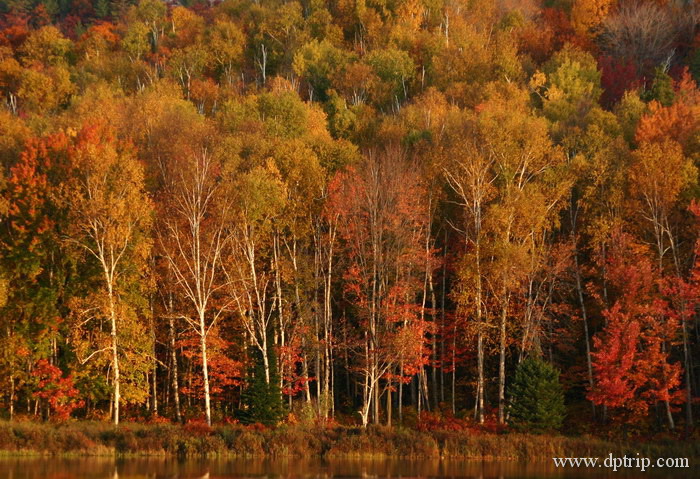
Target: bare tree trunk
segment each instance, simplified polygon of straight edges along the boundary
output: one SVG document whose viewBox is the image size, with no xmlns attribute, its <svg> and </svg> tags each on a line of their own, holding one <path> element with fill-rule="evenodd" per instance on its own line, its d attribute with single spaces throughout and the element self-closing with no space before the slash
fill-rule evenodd
<svg viewBox="0 0 700 479">
<path fill-rule="evenodd" d="M 577 290 L 579 302 L 581 309 L 584 328 L 587 368 L 589 387 L 593 389 L 593 378 L 591 354 L 590 337 L 587 314 L 584 298 L 578 258 L 578 252 L 575 248 L 574 258 L 575 262 L 575 271 Z M 595 409 L 595 405 L 593 405 L 594 411 Z"/>
<path fill-rule="evenodd" d="M 211 415 L 210 394 L 210 390 L 208 370 L 207 351 L 206 338 L 207 334 L 204 315 L 203 311 L 199 314 L 200 330 L 200 339 L 202 358 L 202 370 L 204 386 L 205 411 L 207 423 L 211 427 Z"/>
<path fill-rule="evenodd" d="M 379 395 L 380 391 L 379 384 L 378 385 L 379 380 L 375 373 L 373 376 L 373 382 L 376 384 L 373 388 L 373 392 L 374 396 L 372 401 L 373 407 L 373 420 L 374 424 L 379 424 L 380 420 L 380 400 Z"/>
<path fill-rule="evenodd" d="M 14 376 L 10 374 L 10 387 L 9 410 L 9 417 L 10 421 L 12 421 L 14 416 L 14 411 L 15 389 L 15 383 Z"/>
<path fill-rule="evenodd" d="M 332 284 L 333 262 L 335 231 L 335 224 L 331 223 L 329 227 L 329 233 L 326 271 L 324 277 L 324 312 L 323 316 L 324 326 L 325 367 L 326 371 L 326 377 L 324 383 L 324 392 L 325 400 L 330 403 L 330 408 L 334 410 L 334 404 L 333 391 L 331 387 L 331 383 L 333 379 L 333 367 L 332 358 L 333 354 L 332 331 L 333 322 L 332 313 Z"/>
<path fill-rule="evenodd" d="M 503 301 L 500 322 L 500 334 L 499 357 L 499 423 L 504 425 L 505 419 L 505 370 L 506 336 L 506 324 L 508 304 L 509 299 L 508 299 L 505 284 L 503 290 Z"/>
<path fill-rule="evenodd" d="M 370 376 L 371 372 L 370 367 L 369 350 L 369 346 L 368 342 L 369 340 L 366 336 L 364 341 L 365 347 L 365 360 L 366 368 L 364 376 L 363 393 L 363 406 L 361 412 L 363 426 L 366 426 L 368 422 L 369 411 L 371 402 Z"/>
<path fill-rule="evenodd" d="M 403 395 L 403 360 L 401 360 L 399 364 L 399 374 L 401 378 L 399 382 L 398 391 L 398 413 L 399 421 L 402 422 L 403 416 L 402 418 Z"/>
<path fill-rule="evenodd" d="M 266 384 L 270 385 L 270 370 L 268 352 L 267 338 L 267 334 L 264 332 L 263 339 L 262 347 L 263 365 L 264 367 Z"/>
<path fill-rule="evenodd" d="M 484 358 L 483 335 L 482 288 L 481 266 L 480 255 L 480 238 L 476 238 L 475 244 L 476 282 L 476 297 L 477 329 L 477 356 L 478 378 L 476 406 L 478 410 L 478 420 L 480 424 L 484 424 Z"/>
<path fill-rule="evenodd" d="M 387 416 L 387 426 L 391 427 L 392 425 L 392 401 L 391 384 L 389 383 L 386 390 L 387 396 L 386 402 Z"/>
<path fill-rule="evenodd" d="M 434 408 L 437 410 L 439 406 L 438 381 L 437 368 L 439 359 L 437 353 L 438 353 L 437 340 L 437 326 L 438 324 L 437 317 L 438 319 L 436 302 L 437 302 L 436 294 L 433 282 L 433 278 L 431 273 L 429 284 L 429 288 L 431 293 L 431 302 L 433 326 L 432 338 L 432 350 L 431 350 L 433 361 L 431 368 L 432 392 L 434 404 Z"/>
<path fill-rule="evenodd" d="M 302 373 L 305 378 L 308 378 L 309 373 L 307 357 L 305 345 L 305 340 L 303 345 L 304 349 L 304 352 L 302 356 Z M 304 384 L 305 399 L 307 403 L 311 403 L 311 397 L 310 392 L 309 381 L 305 381 Z M 291 399 L 291 394 L 290 397 Z"/>
<path fill-rule="evenodd" d="M 478 373 L 477 396 L 476 401 L 477 417 L 480 424 L 484 424 L 484 394 L 483 390 L 484 386 L 484 358 L 483 335 L 481 328 L 481 324 L 479 322 L 479 328 L 477 340 L 477 351 Z"/>
<path fill-rule="evenodd" d="M 452 414 L 454 415 L 456 412 L 456 403 L 455 399 L 456 387 L 456 324 L 453 327 L 452 352 L 452 366 L 451 389 L 451 398 Z"/>
<path fill-rule="evenodd" d="M 114 402 L 113 421 L 116 427 L 119 423 L 120 384 L 120 375 L 117 344 L 117 335 L 116 314 L 114 302 L 112 282 L 106 272 L 107 277 L 108 297 L 109 301 L 111 326 L 111 338 L 112 358 L 114 379 L 113 402 Z"/>
<path fill-rule="evenodd" d="M 441 323 L 440 332 L 441 330 L 440 353 L 441 362 L 440 373 L 440 398 L 443 403 L 445 400 L 445 373 L 444 369 L 445 353 L 445 339 L 444 335 L 445 327 L 445 318 L 446 306 L 445 302 L 446 292 L 446 261 L 447 239 L 447 234 L 445 231 L 445 238 L 443 246 L 442 286 L 441 291 L 441 310 L 440 315 Z"/>
<path fill-rule="evenodd" d="M 152 411 L 154 415 L 158 415 L 157 380 L 157 368 L 156 345 L 156 336 L 153 315 L 151 317 L 151 338 L 153 346 L 152 352 L 153 356 L 152 373 Z"/>
<path fill-rule="evenodd" d="M 171 314 L 169 318 L 169 337 L 171 360 L 171 367 L 173 396 L 174 400 L 176 418 L 178 423 L 182 422 L 180 403 L 178 377 L 178 366 L 175 339 L 175 331 L 174 320 Z M 172 293 L 170 296 L 170 300 L 171 312 L 172 310 Z"/>
<path fill-rule="evenodd" d="M 682 318 L 682 332 L 683 338 L 684 360 L 685 371 L 686 393 L 686 433 L 688 434 L 692 431 L 693 427 L 692 399 L 691 378 L 690 370 L 691 370 L 687 333 L 687 327 L 685 318 Z"/>
</svg>

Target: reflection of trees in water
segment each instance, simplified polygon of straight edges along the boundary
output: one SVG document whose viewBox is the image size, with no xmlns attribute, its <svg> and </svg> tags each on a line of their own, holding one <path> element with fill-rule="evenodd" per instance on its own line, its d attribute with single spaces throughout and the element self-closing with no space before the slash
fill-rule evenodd
<svg viewBox="0 0 700 479">
<path fill-rule="evenodd" d="M 486 479 L 490 478 L 555 477 L 558 471 L 548 462 L 520 463 L 516 461 L 495 461 L 491 462 L 442 460 L 438 459 L 413 460 L 394 458 L 360 459 L 354 458 L 311 459 L 299 458 L 212 459 L 142 458 L 113 458 L 101 457 L 64 459 L 63 458 L 26 458 L 0 459 L 0 479 L 20 478 L 27 479 L 82 479 L 101 478 L 122 479 L 161 478 L 174 479 L 245 478 L 295 478 L 299 477 L 323 479 L 340 478 L 346 479 L 363 478 L 434 478 L 442 479 L 471 477 Z"/>
</svg>

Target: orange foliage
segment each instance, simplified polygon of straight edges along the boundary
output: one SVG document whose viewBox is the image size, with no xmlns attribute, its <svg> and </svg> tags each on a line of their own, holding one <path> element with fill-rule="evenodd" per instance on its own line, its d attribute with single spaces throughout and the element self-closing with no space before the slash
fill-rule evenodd
<svg viewBox="0 0 700 479">
<path fill-rule="evenodd" d="M 649 104 L 649 112 L 640 119 L 635 137 L 636 143 L 649 142 L 661 142 L 667 139 L 673 140 L 685 148 L 693 135 L 697 133 L 700 127 L 700 93 L 687 70 L 675 84 L 676 100 L 672 105 L 665 107 L 655 100 Z"/>
</svg>

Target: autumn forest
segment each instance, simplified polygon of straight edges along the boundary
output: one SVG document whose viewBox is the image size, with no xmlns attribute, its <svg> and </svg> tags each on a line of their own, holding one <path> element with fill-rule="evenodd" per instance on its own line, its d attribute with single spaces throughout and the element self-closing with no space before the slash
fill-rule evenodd
<svg viewBox="0 0 700 479">
<path fill-rule="evenodd" d="M 700 401 L 700 2 L 691 0 L 35 0 L 1 0 L 0 17 L 0 419 L 14 421 L 187 422 L 272 425 L 309 420 L 324 424 L 503 431 L 686 435 L 693 431 Z"/>
</svg>

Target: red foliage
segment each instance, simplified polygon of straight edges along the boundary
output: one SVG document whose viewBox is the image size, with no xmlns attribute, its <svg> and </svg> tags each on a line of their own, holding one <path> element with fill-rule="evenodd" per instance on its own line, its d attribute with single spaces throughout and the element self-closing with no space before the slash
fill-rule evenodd
<svg viewBox="0 0 700 479">
<path fill-rule="evenodd" d="M 301 366 L 303 361 L 301 336 L 304 331 L 294 331 L 299 334 L 293 334 L 290 340 L 283 346 L 278 347 L 279 356 L 282 368 L 282 376 L 284 383 L 282 390 L 283 394 L 290 396 L 295 396 L 306 388 L 307 383 L 316 379 L 303 374 Z"/>
<path fill-rule="evenodd" d="M 360 338 L 366 338 L 366 330 L 376 331 L 369 346 L 374 360 L 384 364 L 382 377 L 390 381 L 407 381 L 428 363 L 429 353 L 426 337 L 431 331 L 432 325 L 424 319 L 431 316 L 431 311 L 418 302 L 426 268 L 433 269 L 437 266 L 434 249 L 426 249 L 425 236 L 429 228 L 427 213 L 427 191 L 415 169 L 404 159 L 399 151 L 388 150 L 370 158 L 362 169 L 353 169 L 337 174 L 329 186 L 328 210 L 339 217 L 339 235 L 343 241 L 350 262 L 343 276 L 345 292 L 358 310 L 360 321 L 358 330 Z M 391 364 L 401 361 L 402 370 L 392 373 Z"/>
<path fill-rule="evenodd" d="M 223 422 L 228 425 L 237 425 L 240 423 L 238 419 L 229 417 L 225 417 Z"/>
<path fill-rule="evenodd" d="M 604 330 L 594 337 L 593 365 L 595 376 L 595 386 L 587 395 L 595 404 L 604 405 L 618 412 L 616 419 L 628 422 L 639 422 L 647 416 L 649 408 L 659 401 L 668 401 L 672 404 L 682 403 L 682 396 L 677 389 L 680 384 L 681 364 L 671 362 L 666 345 L 675 339 L 678 328 L 677 316 L 661 296 L 657 274 L 648 258 L 639 249 L 628 235 L 621 234 L 616 237 L 607 266 L 610 282 L 618 291 L 618 297 L 613 306 L 602 311 L 608 323 Z"/>
<path fill-rule="evenodd" d="M 253 431 L 263 431 L 269 428 L 263 424 L 258 422 L 257 422 L 245 426 L 246 429 Z"/>
<path fill-rule="evenodd" d="M 29 18 L 27 15 L 19 13 L 12 13 L 0 18 L 0 46 L 4 45 L 9 46 L 13 49 L 17 49 L 22 44 L 29 34 Z"/>
<path fill-rule="evenodd" d="M 469 422 L 455 417 L 451 414 L 443 415 L 439 413 L 427 411 L 422 411 L 419 416 L 417 425 L 417 429 L 421 431 L 465 431 L 471 429 Z"/>
<path fill-rule="evenodd" d="M 610 107 L 619 101 L 626 91 L 634 90 L 642 86 L 642 82 L 634 62 L 616 58 L 609 56 L 601 56 L 598 60 L 598 65 L 601 72 L 601 82 L 604 92 L 601 99 L 601 103 L 606 107 Z"/>
<path fill-rule="evenodd" d="M 207 337 L 207 359 L 210 388 L 210 393 L 213 398 L 221 395 L 227 388 L 241 385 L 243 367 L 242 363 L 229 357 L 225 352 L 231 343 L 219 336 L 216 328 L 210 331 Z M 183 355 L 201 366 L 201 353 L 200 338 L 194 331 L 190 331 L 185 337 L 177 342 L 178 347 L 182 347 Z M 181 392 L 199 399 L 203 398 L 203 381 L 202 374 L 196 370 L 188 374 L 183 383 L 188 385 L 180 388 Z"/>
<path fill-rule="evenodd" d="M 183 428 L 188 434 L 195 436 L 202 437 L 210 435 L 212 433 L 213 429 L 209 426 L 204 418 L 195 418 L 188 421 Z"/>
<path fill-rule="evenodd" d="M 117 27 L 113 24 L 109 22 L 98 22 L 90 27 L 79 39 L 83 42 L 90 38 L 96 37 L 101 39 L 109 45 L 110 47 L 115 46 L 119 43 L 120 37 L 117 31 Z"/>
<path fill-rule="evenodd" d="M 529 55 L 533 60 L 539 64 L 546 62 L 551 56 L 554 50 L 555 35 L 550 27 L 536 24 L 532 24 L 524 27 L 519 33 L 519 48 L 521 52 Z"/>
<path fill-rule="evenodd" d="M 52 413 L 52 419 L 58 421 L 64 421 L 69 418 L 73 410 L 83 406 L 84 401 L 74 399 L 78 396 L 78 391 L 74 386 L 73 380 L 71 376 L 63 377 L 60 369 L 54 365 L 50 364 L 48 360 L 42 359 L 37 362 L 33 375 L 39 380 L 38 389 L 34 394 L 34 398 L 47 400 Z"/>
<path fill-rule="evenodd" d="M 150 416 L 147 422 L 151 424 L 169 424 L 173 422 L 169 419 L 169 418 L 155 414 Z"/>
<path fill-rule="evenodd" d="M 584 50 L 591 51 L 595 49 L 595 46 L 590 39 L 582 36 L 576 33 L 569 18 L 565 12 L 559 9 L 553 8 L 544 8 L 542 11 L 542 20 L 544 25 L 544 29 L 549 29 L 552 33 L 552 46 L 555 51 L 561 49 L 564 45 L 569 44 L 574 45 Z"/>
</svg>

